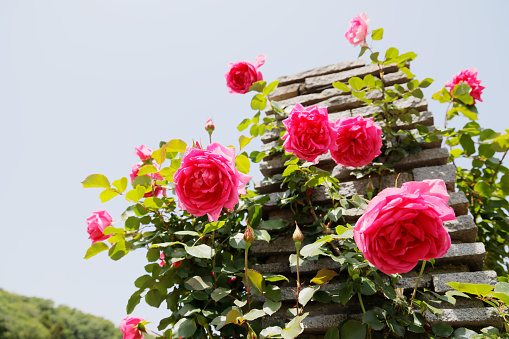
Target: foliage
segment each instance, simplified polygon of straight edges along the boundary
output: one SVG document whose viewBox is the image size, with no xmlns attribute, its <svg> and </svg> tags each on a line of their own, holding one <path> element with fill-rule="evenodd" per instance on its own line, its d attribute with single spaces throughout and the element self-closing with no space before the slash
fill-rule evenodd
<svg viewBox="0 0 509 339">
<path fill-rule="evenodd" d="M 0 289 L 0 338 L 11 339 L 97 339 L 123 338 L 120 332 L 110 321 L 92 315 L 83 313 L 75 309 L 64 306 L 55 307 L 52 301 L 38 298 L 22 296 L 10 293 Z"/>
</svg>

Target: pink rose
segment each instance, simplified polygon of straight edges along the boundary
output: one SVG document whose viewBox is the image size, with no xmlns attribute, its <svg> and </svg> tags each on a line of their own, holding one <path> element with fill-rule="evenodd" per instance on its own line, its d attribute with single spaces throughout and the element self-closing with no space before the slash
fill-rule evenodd
<svg viewBox="0 0 509 339">
<path fill-rule="evenodd" d="M 212 120 L 213 119 L 208 119 L 206 122 L 205 126 L 205 130 L 210 134 L 215 130 L 215 126 Z"/>
<path fill-rule="evenodd" d="M 452 80 L 448 81 L 445 85 L 445 87 L 450 87 L 449 91 L 452 92 L 455 86 L 463 82 L 470 86 L 472 90 L 471 90 L 470 94 L 474 100 L 473 102 L 474 106 L 477 99 L 482 102 L 481 96 L 482 92 L 485 87 L 480 85 L 481 80 L 477 79 L 477 70 L 474 68 L 470 69 L 466 69 L 459 72 L 458 74 L 454 75 Z"/>
<path fill-rule="evenodd" d="M 165 261 L 165 257 L 163 252 L 161 252 L 160 257 L 161 262 L 159 264 L 160 267 L 162 267 L 166 265 Z"/>
<path fill-rule="evenodd" d="M 143 339 L 144 335 L 140 332 L 145 330 L 144 329 L 143 325 L 140 326 L 142 326 L 142 330 L 139 329 L 140 323 L 144 321 L 144 319 L 143 318 L 139 318 L 128 316 L 122 320 L 120 324 L 120 330 L 124 335 L 123 334 L 123 339 Z"/>
<path fill-rule="evenodd" d="M 172 265 L 176 268 L 178 268 L 182 262 L 184 260 L 179 260 L 181 261 L 174 262 Z"/>
<path fill-rule="evenodd" d="M 376 157 L 381 154 L 382 138 L 382 132 L 380 127 L 374 125 L 372 118 L 365 119 L 359 116 L 352 118 L 339 119 L 334 125 L 336 132 L 335 149 L 331 149 L 331 155 L 335 162 L 346 167 L 357 167 L 367 165 Z"/>
<path fill-rule="evenodd" d="M 247 61 L 242 61 L 235 63 L 231 63 L 228 65 L 230 69 L 225 75 L 227 86 L 228 91 L 232 94 L 240 93 L 243 94 L 248 92 L 251 85 L 255 82 L 263 80 L 262 73 L 257 70 L 257 69 L 264 64 L 266 55 L 259 55 L 256 59 L 255 63 L 253 64 Z"/>
<path fill-rule="evenodd" d="M 144 145 L 140 145 L 142 146 L 135 148 L 135 155 L 137 155 L 140 159 L 143 162 L 151 157 L 152 151 Z"/>
<path fill-rule="evenodd" d="M 327 109 L 326 107 L 319 108 L 315 106 L 304 108 L 301 104 L 297 103 L 287 119 L 283 121 L 286 131 L 282 138 L 284 142 L 283 146 L 286 152 L 291 152 L 296 156 L 307 161 L 317 163 L 320 155 L 327 153 L 335 137 L 335 132 L 329 121 Z"/>
<path fill-rule="evenodd" d="M 368 33 L 368 26 L 369 20 L 364 12 L 355 17 L 351 20 L 349 28 L 345 34 L 347 41 L 355 46 L 361 44 L 361 46 L 367 46 L 365 40 Z"/>
<path fill-rule="evenodd" d="M 387 274 L 406 273 L 415 267 L 419 260 L 428 260 L 434 258 L 439 258 L 446 254 L 451 244 L 450 236 L 443 226 L 443 221 L 455 219 L 454 210 L 447 205 L 449 197 L 445 184 L 442 180 L 426 180 L 422 182 L 405 182 L 401 188 L 386 188 L 371 200 L 362 216 L 357 222 L 354 229 L 354 240 L 366 259 L 383 272 Z"/>
<path fill-rule="evenodd" d="M 90 234 L 89 239 L 91 239 L 93 243 L 104 240 L 108 239 L 111 235 L 104 235 L 103 233 L 104 229 L 111 225 L 112 221 L 112 218 L 107 211 L 103 210 L 93 212 L 93 215 L 86 219 L 87 227 L 87 232 Z"/>
<path fill-rule="evenodd" d="M 219 143 L 213 143 L 208 145 L 206 150 L 204 150 L 188 147 L 182 159 L 180 168 L 174 173 L 175 192 L 179 200 L 179 207 L 196 216 L 201 216 L 207 214 L 210 221 L 217 221 L 221 212 L 223 207 L 232 210 L 239 200 L 239 194 L 246 194 L 245 185 L 252 177 L 243 174 L 238 171 L 235 166 L 235 150 L 231 148 L 222 147 Z"/>
</svg>

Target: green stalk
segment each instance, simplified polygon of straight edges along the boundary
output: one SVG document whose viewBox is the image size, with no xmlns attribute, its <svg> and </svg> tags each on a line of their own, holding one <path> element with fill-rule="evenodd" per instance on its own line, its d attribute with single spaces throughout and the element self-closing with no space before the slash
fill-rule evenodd
<svg viewBox="0 0 509 339">
<path fill-rule="evenodd" d="M 363 313 L 367 313 L 366 312 L 363 302 L 362 297 L 360 292 L 358 292 L 358 296 L 359 300 Z"/>
<path fill-rule="evenodd" d="M 411 307 L 416 294 L 417 289 L 420 281 L 422 277 L 425 267 L 427 261 L 425 260 L 423 260 L 423 261 L 419 275 L 419 276 L 412 294 L 410 306 Z"/>
</svg>

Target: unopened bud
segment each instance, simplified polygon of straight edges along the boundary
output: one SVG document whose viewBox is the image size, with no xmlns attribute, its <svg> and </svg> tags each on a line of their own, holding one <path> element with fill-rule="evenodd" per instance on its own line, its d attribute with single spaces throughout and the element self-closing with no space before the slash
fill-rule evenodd
<svg viewBox="0 0 509 339">
<path fill-rule="evenodd" d="M 297 249 L 298 250 L 300 249 L 303 239 L 304 241 L 304 236 L 297 224 L 296 222 L 296 228 L 293 234 L 293 236 L 292 238 L 294 242 Z"/>
<path fill-rule="evenodd" d="M 212 119 L 211 119 L 207 120 L 207 121 L 205 125 L 205 129 L 209 134 L 210 136 L 212 133 L 215 129 L 215 127 L 213 123 Z"/>
<path fill-rule="evenodd" d="M 250 243 L 254 241 L 255 236 L 254 234 L 254 230 L 248 225 L 244 233 L 244 237 L 243 238 L 246 243 Z"/>
</svg>

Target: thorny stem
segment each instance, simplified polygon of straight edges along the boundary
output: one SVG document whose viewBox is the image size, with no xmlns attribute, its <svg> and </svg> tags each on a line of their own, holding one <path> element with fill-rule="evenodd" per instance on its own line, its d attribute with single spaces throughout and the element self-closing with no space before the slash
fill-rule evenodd
<svg viewBox="0 0 509 339">
<path fill-rule="evenodd" d="M 213 339 L 212 335 L 210 331 L 209 325 L 205 326 L 204 326 L 208 336 L 210 339 Z"/>
<path fill-rule="evenodd" d="M 427 261 L 425 260 L 423 260 L 423 261 L 419 275 L 419 276 L 412 294 L 410 306 L 411 307 L 416 294 L 417 289 L 422 276 L 424 271 L 425 267 Z"/>
<path fill-rule="evenodd" d="M 299 264 L 300 248 L 297 248 L 297 257 L 296 261 L 297 267 L 297 294 L 296 307 L 298 311 L 298 315 L 300 315 L 299 303 L 300 285 L 300 277 Z"/>
<path fill-rule="evenodd" d="M 367 313 L 366 312 L 363 302 L 362 297 L 360 292 L 358 292 L 358 296 L 359 300 L 363 313 Z"/>
<path fill-rule="evenodd" d="M 249 286 L 248 269 L 248 253 L 249 247 L 246 247 L 245 252 L 245 279 L 247 295 L 248 305 L 249 310 L 251 310 L 250 290 Z"/>
<path fill-rule="evenodd" d="M 499 162 L 499 163 L 495 171 L 493 172 L 492 177 L 490 181 L 490 185 L 492 185 L 494 182 L 496 175 L 497 175 L 501 165 L 503 161 L 509 150 L 506 150 L 503 156 Z"/>
<path fill-rule="evenodd" d="M 306 200 L 308 207 L 309 205 L 310 211 L 315 223 L 318 219 L 318 218 L 314 210 L 314 206 L 313 208 L 310 198 L 308 194 L 306 194 Z"/>
</svg>

